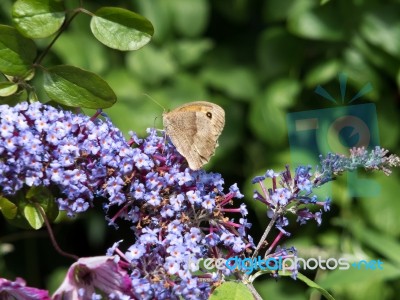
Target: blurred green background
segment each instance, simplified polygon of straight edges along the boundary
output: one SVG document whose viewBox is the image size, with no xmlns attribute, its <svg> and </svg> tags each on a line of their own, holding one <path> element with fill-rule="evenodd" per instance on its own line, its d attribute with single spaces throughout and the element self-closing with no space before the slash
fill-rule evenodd
<svg viewBox="0 0 400 300">
<path fill-rule="evenodd" d="M 118 103 L 106 111 L 116 125 L 126 134 L 130 129 L 143 136 L 147 127 L 162 128 L 162 108 L 149 99 L 148 95 L 170 110 L 188 101 L 207 100 L 220 104 L 226 110 L 226 125 L 219 142 L 220 146 L 206 169 L 221 173 L 227 186 L 237 182 L 250 209 L 251 233 L 257 242 L 268 221 L 264 207 L 251 200 L 253 189 L 250 182 L 255 175 L 261 175 L 268 169 L 282 170 L 295 153 L 290 150 L 286 119 L 288 113 L 336 107 L 313 91 L 320 84 L 336 99 L 340 99 L 338 74 L 344 72 L 348 77 L 346 99 L 351 99 L 366 83 L 371 83 L 374 89 L 353 104 L 373 102 L 376 106 L 381 145 L 400 155 L 399 131 L 400 99 L 400 1 L 356 0 L 319 1 L 307 0 L 165 0 L 97 1 L 84 1 L 84 7 L 93 11 L 101 6 L 118 6 L 136 11 L 150 20 L 156 29 L 153 41 L 139 51 L 122 53 L 105 47 L 92 36 L 89 29 L 90 18 L 86 15 L 79 15 L 53 47 L 42 65 L 71 64 L 99 74 L 111 85 L 118 97 Z M 338 299 L 397 299 L 400 292 L 400 179 L 400 171 L 395 171 L 390 177 L 380 174 L 367 174 L 382 188 L 374 197 L 350 198 L 345 175 L 329 187 L 333 192 L 332 210 L 324 215 L 322 225 L 318 228 L 314 221 L 300 228 L 293 222 L 289 229 L 293 236 L 285 240 L 285 246 L 297 246 L 300 257 L 316 256 L 345 256 L 355 260 L 379 259 L 384 261 L 384 271 L 331 271 L 305 272 L 308 276 L 329 290 Z M 22 233 L 0 219 L 0 247 L 15 246 L 14 250 L 0 257 L 0 276 L 26 278 L 30 285 L 53 287 L 71 262 L 59 256 L 51 247 L 44 231 Z M 69 223 L 55 225 L 56 234 L 62 247 L 81 256 L 100 255 L 115 241 L 121 238 L 121 233 L 107 228 L 99 208 Z M 264 299 L 319 299 L 303 283 L 286 278 L 277 281 L 261 276 L 256 285 Z M 0 11 L 0 24 L 11 24 L 10 11 L 12 0 L 2 0 Z M 304 157 L 304 164 L 314 163 L 315 159 L 310 153 L 301 153 Z M 43 49 L 50 40 L 37 40 L 38 45 Z M 78 1 L 65 1 L 69 7 L 75 7 Z M 125 237 L 129 242 L 128 230 Z"/>
</svg>

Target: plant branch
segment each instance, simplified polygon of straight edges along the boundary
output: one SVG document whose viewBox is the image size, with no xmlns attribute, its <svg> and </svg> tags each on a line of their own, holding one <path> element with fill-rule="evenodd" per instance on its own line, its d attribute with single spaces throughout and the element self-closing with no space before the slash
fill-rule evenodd
<svg viewBox="0 0 400 300">
<path fill-rule="evenodd" d="M 43 218 L 50 237 L 50 239 L 54 248 L 55 248 L 57 252 L 66 257 L 72 258 L 73 260 L 77 260 L 80 258 L 79 257 L 73 254 L 68 253 L 62 250 L 58 244 L 56 240 L 49 221 L 43 209 L 38 203 L 34 203 L 34 204 L 36 208 L 39 212 Z"/>
</svg>

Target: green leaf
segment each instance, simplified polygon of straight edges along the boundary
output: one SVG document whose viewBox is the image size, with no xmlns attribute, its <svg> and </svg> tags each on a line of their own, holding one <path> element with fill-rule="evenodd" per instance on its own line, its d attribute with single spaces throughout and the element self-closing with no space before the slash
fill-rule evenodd
<svg viewBox="0 0 400 300">
<path fill-rule="evenodd" d="M 265 22 L 287 21 L 285 20 L 292 15 L 309 9 L 315 6 L 315 0 L 276 0 L 274 1 L 266 1 L 263 9 L 263 15 Z"/>
<path fill-rule="evenodd" d="M 195 37 L 201 35 L 207 26 L 209 17 L 209 2 L 205 0 L 190 1 L 184 0 L 171 0 L 167 2 L 171 5 L 170 6 L 172 15 L 172 20 L 173 24 L 178 32 L 184 36 L 189 37 Z"/>
<path fill-rule="evenodd" d="M 0 97 L 6 97 L 12 95 L 16 93 L 18 89 L 18 84 L 11 82 L 0 82 Z"/>
<path fill-rule="evenodd" d="M 118 66 L 113 59 L 109 59 L 113 56 L 108 53 L 109 49 L 105 47 L 94 38 L 90 30 L 79 30 L 85 24 L 74 25 L 76 26 L 67 31 L 63 31 L 62 35 L 52 47 L 52 52 L 66 65 L 78 66 L 83 69 L 89 70 L 97 74 L 103 74 L 112 69 L 112 65 L 118 68 Z M 83 47 L 78 47 L 75 45 L 86 45 Z"/>
<path fill-rule="evenodd" d="M 77 107 L 94 108 L 94 109 L 111 107 L 116 101 L 116 95 L 107 83 L 97 75 L 73 66 L 61 65 L 45 70 L 44 77 L 44 87 L 45 91 L 50 98 L 55 101 L 66 106 Z"/>
<path fill-rule="evenodd" d="M 17 215 L 18 209 L 17 205 L 16 205 L 12 202 L 6 198 L 2 197 L 0 197 L 0 210 L 6 219 L 13 219 Z"/>
<path fill-rule="evenodd" d="M 26 90 L 22 90 L 20 89 L 15 93 L 9 96 L 8 96 L 1 98 L 0 99 L 0 103 L 3 104 L 7 104 L 11 106 L 13 106 L 20 102 L 24 101 L 28 98 L 28 94 Z"/>
<path fill-rule="evenodd" d="M 217 65 L 213 65 L 207 68 L 204 68 L 201 74 L 201 78 L 207 83 L 214 88 L 219 89 L 226 93 L 228 96 L 243 100 L 250 100 L 255 97 L 258 91 L 257 84 L 257 79 L 252 69 L 243 67 Z"/>
<path fill-rule="evenodd" d="M 224 283 L 215 289 L 209 298 L 211 300 L 223 300 L 227 299 L 234 300 L 240 300 L 253 299 L 253 297 L 249 289 L 243 283 L 229 282 L 224 282 Z"/>
<path fill-rule="evenodd" d="M 92 32 L 97 39 L 108 47 L 123 51 L 137 50 L 147 44 L 152 38 L 154 31 L 151 22 L 142 16 L 133 12 L 121 8 L 103 7 L 96 11 L 94 16 L 92 17 L 90 25 Z"/>
<path fill-rule="evenodd" d="M 397 86 L 399 90 L 400 88 L 400 68 L 399 68 L 397 73 L 396 80 Z"/>
<path fill-rule="evenodd" d="M 354 223 L 348 223 L 350 224 L 343 223 L 346 229 L 350 230 L 355 237 L 357 241 L 361 241 L 370 248 L 376 251 L 386 258 L 391 260 L 395 263 L 400 266 L 400 259 L 398 256 L 400 249 L 400 244 L 396 238 L 392 237 L 387 234 L 383 234 L 382 232 L 370 229 L 362 224 Z"/>
<path fill-rule="evenodd" d="M 26 219 L 31 227 L 34 229 L 40 229 L 44 223 L 44 220 L 40 213 L 37 209 L 33 204 L 28 203 L 24 208 L 23 210 L 23 214 Z"/>
<path fill-rule="evenodd" d="M 362 96 L 364 99 L 379 100 L 379 91 L 383 89 L 384 80 L 380 74 L 378 73 L 376 69 L 372 67 L 368 61 L 358 50 L 353 47 L 349 47 L 349 48 L 342 52 L 343 60 L 343 68 L 342 72 L 346 74 L 351 80 L 350 84 L 354 86 L 355 89 L 361 89 L 365 84 L 369 82 L 373 82 L 373 90 Z"/>
<path fill-rule="evenodd" d="M 288 19 L 288 30 L 292 33 L 299 36 L 310 39 L 329 41 L 340 41 L 345 39 L 350 32 L 351 27 L 350 22 L 346 22 L 346 17 L 351 11 L 351 6 L 348 7 L 349 13 L 345 10 L 341 10 L 338 4 L 332 2 L 323 6 L 317 6 L 313 9 L 294 14 Z M 332 14 L 332 10 L 337 13 Z"/>
<path fill-rule="evenodd" d="M 398 59 L 390 54 L 381 47 L 381 45 L 374 45 L 367 41 L 362 37 L 358 35 L 354 35 L 351 41 L 351 47 L 356 49 L 365 57 L 369 64 L 373 65 L 387 72 L 392 77 L 396 76 L 397 71 L 399 66 Z M 389 89 L 389 86 L 386 88 Z"/>
<path fill-rule="evenodd" d="M 135 76 L 141 79 L 141 80 L 151 84 L 155 84 L 159 83 L 163 80 L 172 77 L 177 70 L 176 64 L 171 54 L 171 52 L 164 48 L 159 49 L 149 44 L 149 46 L 140 51 L 136 52 L 132 52 L 127 54 L 127 62 L 128 68 L 132 70 L 137 76 Z"/>
<path fill-rule="evenodd" d="M 58 0 L 18 0 L 13 4 L 12 17 L 17 29 L 25 36 L 31 38 L 42 38 L 47 37 L 57 32 L 62 25 L 65 19 L 65 14 L 63 2 Z"/>
<path fill-rule="evenodd" d="M 174 53 L 178 62 L 185 67 L 189 67 L 203 62 L 202 58 L 203 58 L 204 54 L 212 48 L 213 44 L 211 40 L 205 39 L 199 40 L 183 40 L 175 42 L 173 46 L 174 48 Z"/>
<path fill-rule="evenodd" d="M 306 49 L 306 45 L 304 41 L 290 34 L 283 28 L 275 27 L 266 30 L 260 34 L 257 49 L 257 53 L 258 63 L 262 72 L 262 78 L 267 80 L 279 76 L 287 76 L 287 74 L 298 73 L 297 69 L 301 69 L 304 63 L 303 59 Z M 296 52 L 296 56 L 292 54 Z"/>
<path fill-rule="evenodd" d="M 24 76 L 31 72 L 33 60 L 35 59 L 36 55 L 36 46 L 33 41 L 29 39 L 22 36 L 15 28 L 8 26 L 4 25 L 0 25 L 0 72 L 8 75 L 25 77 Z"/>
<path fill-rule="evenodd" d="M 296 278 L 302 281 L 308 285 L 308 286 L 317 290 L 324 296 L 329 300 L 334 300 L 333 296 L 328 293 L 328 291 L 327 291 L 319 285 L 302 274 L 298 272 Z"/>
<path fill-rule="evenodd" d="M 394 200 L 393 195 L 398 195 L 400 192 L 399 180 L 395 173 L 388 177 L 382 174 L 368 174 L 372 181 L 379 186 L 380 192 L 376 197 L 365 197 L 361 199 L 360 204 L 364 212 L 366 217 L 372 225 L 380 231 L 379 235 L 384 238 L 386 234 L 395 237 L 400 236 L 400 218 L 399 220 L 400 205 L 399 201 Z M 371 231 L 371 238 L 367 238 L 369 234 L 363 235 L 368 243 L 367 239 L 373 241 L 372 237 L 373 233 Z M 384 245 L 383 241 L 375 244 L 377 247 Z M 400 258 L 397 254 L 398 261 L 400 266 Z M 400 244 L 398 244 L 398 251 L 400 251 Z M 384 247 L 389 251 L 390 247 Z M 396 124 L 390 123 L 391 127 Z M 368 231 L 362 230 L 363 233 Z M 392 134 L 395 133 L 391 131 Z"/>
<path fill-rule="evenodd" d="M 323 277 L 319 280 L 319 284 L 329 289 L 337 287 L 350 287 L 359 284 L 369 283 L 390 280 L 394 278 L 399 278 L 400 274 L 400 270 L 399 267 L 381 259 L 383 270 L 371 270 L 359 269 L 351 267 L 346 270 L 333 270 L 329 272 Z"/>
<path fill-rule="evenodd" d="M 309 71 L 304 80 L 307 87 L 311 88 L 315 88 L 317 85 L 321 85 L 331 80 L 336 79 L 337 75 L 340 71 L 342 66 L 340 60 L 334 59 L 329 59 L 331 60 L 322 61 L 316 66 Z"/>
<path fill-rule="evenodd" d="M 393 5 L 391 6 L 379 6 L 369 13 L 365 14 L 360 30 L 362 34 L 368 42 L 384 50 L 394 56 L 400 59 L 400 38 L 399 40 L 400 32 L 400 11 L 398 5 Z"/>
<path fill-rule="evenodd" d="M 162 45 L 169 38 L 171 37 L 172 27 L 172 14 L 169 1 L 156 1 L 140 0 L 136 0 L 135 4 L 138 8 L 139 12 L 147 17 L 152 23 L 154 27 L 154 33 L 153 40 L 161 43 Z"/>
<path fill-rule="evenodd" d="M 279 145 L 286 142 L 287 134 L 287 125 L 286 121 L 287 115 L 287 107 L 291 106 L 296 100 L 301 88 L 300 84 L 296 80 L 288 79 L 280 79 L 271 83 L 260 98 L 253 102 L 250 111 L 250 126 L 254 133 L 261 139 L 271 145 Z"/>
<path fill-rule="evenodd" d="M 55 220 L 58 215 L 59 209 L 58 211 L 58 206 L 56 203 L 55 198 L 49 189 L 45 187 L 41 186 L 33 186 L 27 191 L 26 195 L 26 199 L 27 199 L 32 202 L 38 203 L 43 209 L 46 214 L 47 218 L 51 221 Z"/>
</svg>

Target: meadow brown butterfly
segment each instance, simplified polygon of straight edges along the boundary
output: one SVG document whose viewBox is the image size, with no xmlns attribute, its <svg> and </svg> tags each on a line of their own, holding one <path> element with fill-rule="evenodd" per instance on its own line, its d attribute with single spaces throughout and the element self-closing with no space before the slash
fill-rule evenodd
<svg viewBox="0 0 400 300">
<path fill-rule="evenodd" d="M 199 169 L 210 160 L 210 157 L 214 154 L 215 149 L 218 145 L 217 141 L 223 129 L 225 121 L 225 112 L 220 106 L 206 101 L 197 101 L 188 103 L 178 107 L 171 111 L 163 113 L 163 122 L 166 134 L 168 135 L 179 153 L 186 158 L 190 169 L 195 170 Z"/>
</svg>

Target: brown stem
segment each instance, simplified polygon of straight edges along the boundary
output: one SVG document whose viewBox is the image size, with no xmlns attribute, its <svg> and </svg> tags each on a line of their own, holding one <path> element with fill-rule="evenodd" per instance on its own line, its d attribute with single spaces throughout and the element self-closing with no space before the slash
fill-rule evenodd
<svg viewBox="0 0 400 300">
<path fill-rule="evenodd" d="M 263 300 L 262 298 L 252 284 L 252 283 L 248 284 L 247 285 L 247 286 L 251 292 L 254 297 L 254 299 L 259 300 Z"/>
<path fill-rule="evenodd" d="M 73 254 L 68 253 L 63 251 L 59 246 L 56 240 L 49 221 L 43 209 L 38 203 L 34 203 L 34 204 L 36 208 L 39 212 L 43 218 L 51 240 L 53 246 L 56 250 L 59 253 L 63 256 L 71 258 L 74 260 L 78 260 L 80 258 L 79 257 Z"/>
<path fill-rule="evenodd" d="M 255 258 L 257 255 L 260 249 L 264 243 L 265 239 L 266 239 L 268 234 L 272 228 L 279 215 L 278 211 L 276 211 L 270 222 L 267 227 L 260 240 L 252 256 L 252 258 Z"/>
<path fill-rule="evenodd" d="M 74 13 L 70 18 L 65 20 L 61 27 L 54 38 L 51 42 L 44 50 L 36 59 L 34 62 L 34 65 L 39 65 L 43 59 L 47 54 L 53 45 L 60 36 L 67 28 L 71 22 L 78 14 L 78 13 L 82 11 L 79 9 L 74 12 Z"/>
</svg>

